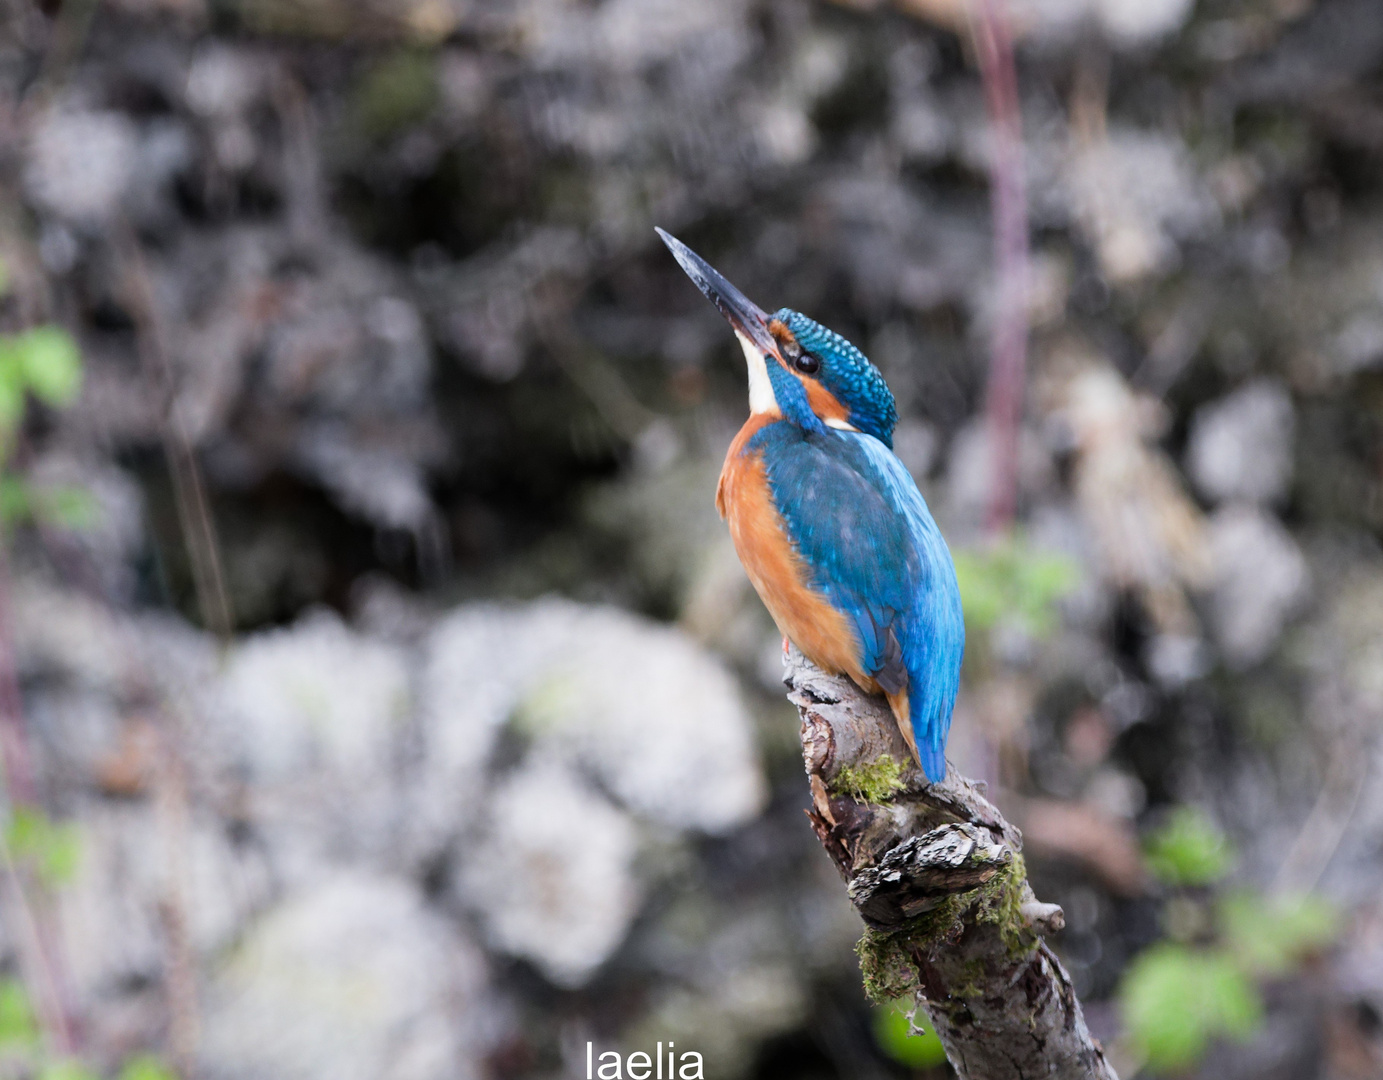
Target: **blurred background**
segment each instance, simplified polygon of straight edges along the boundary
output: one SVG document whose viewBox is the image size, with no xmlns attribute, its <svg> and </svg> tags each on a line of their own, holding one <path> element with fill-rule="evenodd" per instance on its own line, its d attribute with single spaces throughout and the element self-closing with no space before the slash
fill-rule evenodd
<svg viewBox="0 0 1383 1080">
<path fill-rule="evenodd" d="M 881 367 L 899 400 L 897 445 L 953 546 L 965 595 L 970 644 L 950 755 L 1023 829 L 1034 888 L 1067 912 L 1056 947 L 1121 1075 L 1351 1080 L 1383 1077 L 1383 787 L 1383 1 L 1325 0 L 6 0 L 0 32 L 0 729 L 6 813 L 0 846 L 0 1075 L 58 1080 L 499 1080 L 585 1076 L 586 1050 L 698 1050 L 715 1080 L 945 1077 L 937 1042 L 862 997 L 853 946 L 861 927 L 808 825 L 795 711 L 782 697 L 779 638 L 742 574 L 712 503 L 720 458 L 747 411 L 744 364 L 732 336 L 654 236 L 655 223 L 685 239 L 764 307 L 793 306 L 845 334 Z"/>
</svg>

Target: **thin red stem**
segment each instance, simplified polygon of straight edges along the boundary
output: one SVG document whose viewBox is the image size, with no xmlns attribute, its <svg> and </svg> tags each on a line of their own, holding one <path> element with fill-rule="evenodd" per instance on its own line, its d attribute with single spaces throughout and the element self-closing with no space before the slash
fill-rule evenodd
<svg viewBox="0 0 1383 1080">
<path fill-rule="evenodd" d="M 1010 22 L 1002 0 L 976 0 L 973 28 L 990 129 L 990 171 L 996 277 L 996 293 L 986 407 L 992 457 L 992 485 L 987 524 L 992 533 L 1004 532 L 1011 525 L 1016 514 L 1020 420 L 1023 407 L 1028 330 L 1028 278 L 1029 244 L 1021 111 Z"/>
</svg>

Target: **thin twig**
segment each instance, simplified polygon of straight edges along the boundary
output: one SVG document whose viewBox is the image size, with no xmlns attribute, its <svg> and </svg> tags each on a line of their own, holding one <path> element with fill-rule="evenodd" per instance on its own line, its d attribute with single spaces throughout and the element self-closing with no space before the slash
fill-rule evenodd
<svg viewBox="0 0 1383 1080">
<path fill-rule="evenodd" d="M 125 276 L 127 299 L 137 330 L 138 349 L 145 378 L 157 402 L 161 436 L 170 473 L 179 522 L 188 555 L 203 624 L 225 644 L 229 641 L 235 621 L 224 579 L 220 547 L 203 480 L 192 443 L 176 401 L 174 384 L 151 283 L 138 238 L 126 222 L 119 222 L 113 233 Z"/>
</svg>

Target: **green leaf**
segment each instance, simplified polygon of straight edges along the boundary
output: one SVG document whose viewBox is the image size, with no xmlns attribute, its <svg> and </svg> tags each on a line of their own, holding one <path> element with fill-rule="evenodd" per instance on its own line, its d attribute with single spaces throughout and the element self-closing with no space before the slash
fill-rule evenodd
<svg viewBox="0 0 1383 1080">
<path fill-rule="evenodd" d="M 876 1012 L 873 1025 L 876 1042 L 883 1053 L 893 1060 L 909 1068 L 920 1069 L 942 1065 L 947 1060 L 944 1048 L 932 1025 L 920 1010 L 911 1022 L 907 1013 L 908 1003 L 898 1002 Z M 914 1029 L 920 1029 L 915 1035 Z"/>
<path fill-rule="evenodd" d="M 80 387 L 82 370 L 80 352 L 70 334 L 57 326 L 41 326 L 33 329 L 15 339 L 28 388 L 42 401 L 56 407 L 70 404 Z"/>
<path fill-rule="evenodd" d="M 157 1058 L 151 1055 L 141 1055 L 127 1061 L 119 1074 L 119 1080 L 176 1080 L 176 1075 Z"/>
<path fill-rule="evenodd" d="M 39 1031 L 26 989 L 18 979 L 9 978 L 0 980 L 0 1050 L 30 1049 L 36 1047 L 39 1041 Z"/>
<path fill-rule="evenodd" d="M 1305 957 L 1329 944 L 1338 934 L 1338 917 L 1334 906 L 1325 898 L 1313 895 L 1290 897 L 1267 897 L 1242 891 L 1222 898 L 1219 907 L 1220 924 L 1228 949 L 1242 968 L 1264 976 L 1282 975 L 1297 966 Z"/>
<path fill-rule="evenodd" d="M 26 807 L 16 807 L 12 812 L 6 835 L 7 844 L 14 858 L 30 860 L 48 885 L 55 887 L 70 881 L 75 874 L 80 860 L 80 839 L 75 827 L 68 824 L 56 824 L 40 811 Z"/>
<path fill-rule="evenodd" d="M 1202 1056 L 1211 1038 L 1223 1036 L 1238 1039 L 1248 1038 L 1262 1023 L 1263 1009 L 1256 987 L 1228 955 L 1218 952 L 1165 943 L 1153 946 L 1138 956 L 1125 972 L 1119 991 L 1121 1012 L 1132 1042 L 1146 1055 L 1150 1072 L 1169 1072 L 1189 1068 Z"/>
<path fill-rule="evenodd" d="M 1233 852 L 1226 837 L 1204 813 L 1193 807 L 1178 807 L 1164 825 L 1145 840 L 1145 853 L 1150 870 L 1159 879 L 1169 885 L 1207 885 L 1219 880 L 1229 871 L 1233 858 Z"/>
</svg>

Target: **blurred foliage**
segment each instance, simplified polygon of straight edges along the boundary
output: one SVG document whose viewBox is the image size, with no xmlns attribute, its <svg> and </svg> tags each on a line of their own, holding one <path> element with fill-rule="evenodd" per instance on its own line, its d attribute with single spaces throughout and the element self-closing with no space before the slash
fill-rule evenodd
<svg viewBox="0 0 1383 1080">
<path fill-rule="evenodd" d="M 901 1001 L 875 1011 L 874 1032 L 876 1041 L 883 1053 L 893 1060 L 909 1068 L 922 1069 L 944 1065 L 947 1059 L 944 1048 L 932 1025 L 920 1011 L 914 1012 L 911 1002 Z"/>
<path fill-rule="evenodd" d="M 16 1051 L 28 1052 L 38 1045 L 40 1034 L 27 993 L 22 983 L 18 979 L 8 978 L 0 981 L 0 1053 Z"/>
<path fill-rule="evenodd" d="M 148 1055 L 141 1055 L 129 1060 L 124 1066 L 119 1074 L 119 1080 L 176 1080 L 176 1074 L 155 1057 Z"/>
<path fill-rule="evenodd" d="M 80 862 L 80 842 L 76 829 L 72 825 L 55 823 L 41 811 L 33 807 L 15 806 L 6 830 L 6 844 L 11 858 L 30 862 L 46 885 L 56 887 L 68 882 L 74 877 Z"/>
<path fill-rule="evenodd" d="M 1339 930 L 1337 912 L 1329 901 L 1318 895 L 1265 897 L 1248 891 L 1241 891 L 1222 897 L 1218 909 L 1219 925 L 1227 947 L 1241 966 L 1261 976 L 1279 976 L 1288 972 L 1310 954 L 1329 944 Z"/>
<path fill-rule="evenodd" d="M 1224 879 L 1235 857 L 1227 837 L 1202 811 L 1180 806 L 1145 844 L 1149 868 L 1163 883 L 1177 890 L 1165 913 L 1180 912 L 1183 932 L 1169 926 L 1173 936 L 1187 939 L 1158 943 L 1137 956 L 1125 971 L 1118 995 L 1130 1042 L 1145 1056 L 1150 1072 L 1172 1072 L 1193 1066 L 1214 1037 L 1245 1039 L 1254 1033 L 1263 1021 L 1264 1010 L 1256 979 L 1286 975 L 1311 953 L 1327 945 L 1335 936 L 1338 921 L 1333 906 L 1321 896 L 1271 897 L 1243 889 L 1210 901 L 1202 893 Z M 1196 936 L 1214 940 L 1194 942 Z"/>
<path fill-rule="evenodd" d="M 45 404 L 56 408 L 71 404 L 82 386 L 82 360 L 76 344 L 69 333 L 55 326 L 41 326 L 16 335 L 0 335 L 0 462 L 8 458 L 30 394 Z M 12 472 L 0 473 L 0 526 L 31 520 L 65 529 L 78 530 L 90 527 L 96 515 L 96 504 L 88 491 L 75 486 L 39 486 Z"/>
<path fill-rule="evenodd" d="M 1074 560 L 1062 554 L 1032 549 L 1021 534 L 1014 534 L 987 548 L 955 551 L 954 559 L 967 625 L 986 631 L 1007 622 L 1038 638 L 1048 635 L 1056 625 L 1056 603 L 1077 584 L 1079 572 Z"/>
<path fill-rule="evenodd" d="M 1248 1038 L 1262 1021 L 1263 1007 L 1254 983 L 1225 953 L 1163 942 L 1148 949 L 1135 959 L 1125 973 L 1120 995 L 1123 1017 L 1133 1042 L 1146 1056 L 1149 1068 L 1160 1073 L 1192 1066 L 1203 1053 L 1212 1037 Z"/>
<path fill-rule="evenodd" d="M 98 1080 L 99 1074 L 81 1061 L 70 1058 L 48 1058 L 44 1050 L 40 1030 L 26 989 L 18 979 L 0 979 L 0 1054 L 25 1059 L 24 1075 L 30 1075 L 39 1080 Z M 141 1054 L 127 1060 L 117 1075 L 119 1080 L 175 1080 L 176 1074 L 153 1055 Z M 16 1075 L 7 1071 L 4 1076 Z"/>
<path fill-rule="evenodd" d="M 11 475 L 0 475 L 0 524 L 8 525 L 30 520 L 68 530 L 79 531 L 89 528 L 95 523 L 98 510 L 94 497 L 86 489 L 73 485 L 49 486 L 34 485 L 21 478 Z"/>
<path fill-rule="evenodd" d="M 67 332 L 55 326 L 40 326 L 19 334 L 0 336 L 0 434 L 8 447 L 24 411 L 26 394 L 30 393 L 44 403 L 54 407 L 70 405 L 81 385 L 81 358 L 75 342 Z"/>
<path fill-rule="evenodd" d="M 99 1080 L 98 1075 L 81 1062 L 69 1059 L 51 1061 L 41 1066 L 37 1073 L 38 1080 Z"/>
<path fill-rule="evenodd" d="M 1201 811 L 1191 807 L 1178 807 L 1164 825 L 1148 837 L 1145 847 L 1148 866 L 1154 875 L 1165 884 L 1175 886 L 1205 886 L 1220 880 L 1229 871 L 1232 861 L 1232 853 L 1226 837 Z"/>
</svg>

